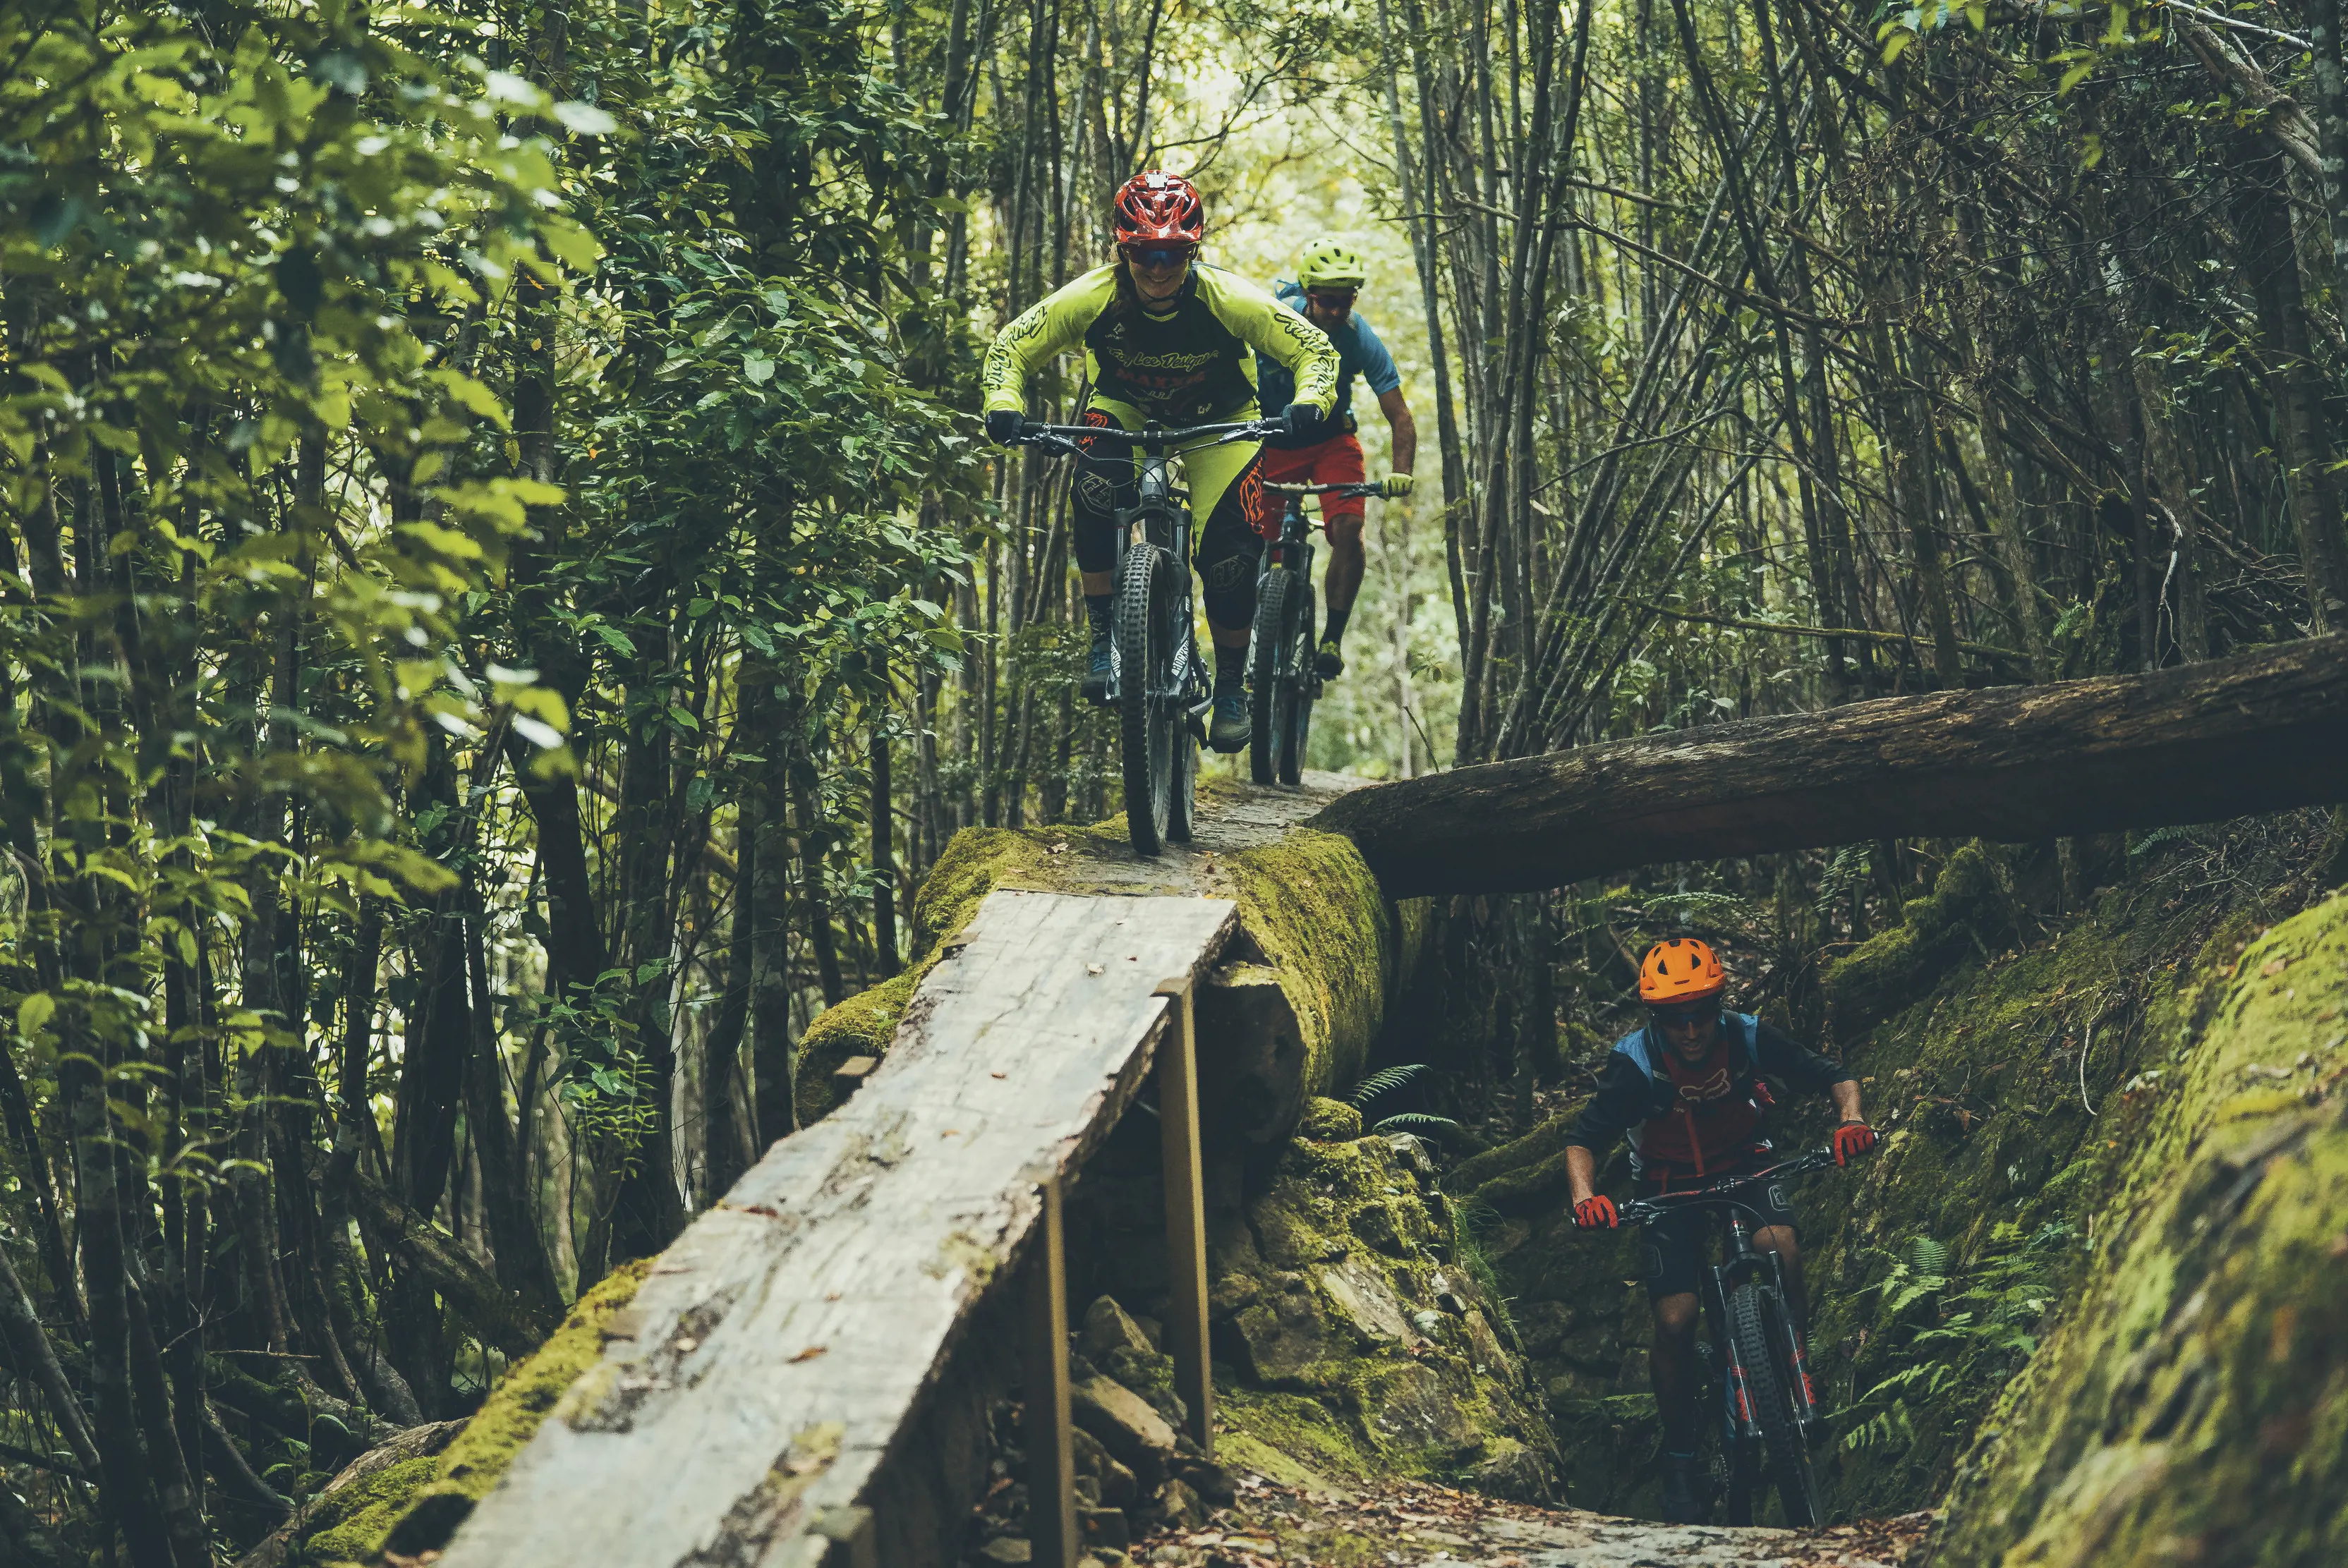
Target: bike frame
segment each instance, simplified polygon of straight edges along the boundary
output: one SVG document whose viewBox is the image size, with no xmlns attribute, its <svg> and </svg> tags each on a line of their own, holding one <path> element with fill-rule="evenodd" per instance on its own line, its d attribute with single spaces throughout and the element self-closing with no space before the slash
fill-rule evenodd
<svg viewBox="0 0 2348 1568">
<path fill-rule="evenodd" d="M 1103 440 L 1128 446 L 1140 456 L 1137 504 L 1115 512 L 1116 572 L 1121 582 L 1127 555 L 1133 546 L 1148 542 L 1167 550 L 1182 569 L 1185 636 L 1168 674 L 1168 688 L 1148 695 L 1179 707 L 1194 722 L 1202 716 L 1212 701 L 1196 644 L 1190 534 L 1193 523 L 1186 494 L 1172 484 L 1169 458 L 1196 448 L 1264 437 L 1283 428 L 1276 422 L 1255 420 L 1169 428 L 1148 422 L 1138 432 L 1118 426 L 1023 425 L 1020 442 L 1081 459 L 1087 456 L 1085 443 Z M 1109 687 L 1110 700 L 1117 699 L 1123 673 L 1113 652 Z"/>
<path fill-rule="evenodd" d="M 1623 1223 L 1644 1224 L 1689 1210 L 1707 1210 L 1727 1238 L 1726 1257 L 1706 1269 L 1699 1299 L 1723 1374 L 1724 1430 L 1730 1448 L 1761 1442 L 1762 1434 L 1750 1394 L 1751 1379 L 1729 1327 L 1728 1298 L 1736 1287 L 1751 1280 L 1777 1298 L 1790 1325 L 1795 1321 L 1786 1290 L 1782 1260 L 1775 1251 L 1756 1247 L 1753 1238 L 1762 1212 L 1739 1197 L 1774 1182 L 1835 1164 L 1831 1151 L 1820 1150 L 1740 1176 L 1725 1178 L 1687 1192 L 1628 1202 L 1619 1211 Z M 1793 1333 L 1787 1370 L 1797 1425 L 1806 1441 L 1825 1418 L 1808 1374 L 1806 1324 Z"/>
</svg>

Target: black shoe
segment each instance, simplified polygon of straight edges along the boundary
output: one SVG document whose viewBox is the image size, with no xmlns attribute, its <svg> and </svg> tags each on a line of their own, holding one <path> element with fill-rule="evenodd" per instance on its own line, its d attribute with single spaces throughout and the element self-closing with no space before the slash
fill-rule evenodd
<svg viewBox="0 0 2348 1568">
<path fill-rule="evenodd" d="M 1702 1522 L 1703 1508 L 1695 1458 L 1692 1455 L 1664 1454 L 1658 1462 L 1662 1487 L 1661 1508 L 1665 1522 L 1687 1524 Z"/>
<path fill-rule="evenodd" d="M 1316 673 L 1323 680 L 1333 680 L 1342 673 L 1345 664 L 1338 642 L 1334 638 L 1324 638 L 1320 643 L 1315 658 Z"/>
<path fill-rule="evenodd" d="M 1107 702 L 1111 666 L 1111 645 L 1109 636 L 1103 634 L 1093 639 L 1088 654 L 1087 671 L 1080 686 L 1080 694 L 1086 701 L 1097 704 Z"/>
</svg>

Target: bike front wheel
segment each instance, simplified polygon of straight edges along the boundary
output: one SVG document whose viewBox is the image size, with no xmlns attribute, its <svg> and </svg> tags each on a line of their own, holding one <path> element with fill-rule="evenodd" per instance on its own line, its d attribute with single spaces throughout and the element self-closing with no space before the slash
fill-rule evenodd
<svg viewBox="0 0 2348 1568">
<path fill-rule="evenodd" d="M 1309 733 L 1317 674 L 1314 665 L 1315 609 L 1310 582 L 1299 579 L 1285 608 L 1286 619 L 1282 623 L 1283 671 L 1274 723 L 1278 735 L 1276 774 L 1282 784 L 1299 785 Z"/>
<path fill-rule="evenodd" d="M 1118 583 L 1115 623 L 1118 671 L 1122 774 L 1129 838 L 1138 855 L 1159 856 L 1169 835 L 1178 768 L 1177 753 L 1179 715 L 1169 696 L 1175 645 L 1170 605 L 1181 599 L 1171 555 L 1157 546 L 1144 543 L 1128 548 Z"/>
<path fill-rule="evenodd" d="M 1738 1358 L 1744 1367 L 1755 1419 L 1762 1431 L 1769 1481 L 1776 1490 L 1788 1527 L 1810 1527 L 1821 1522 L 1823 1512 L 1808 1450 L 1795 1411 L 1791 1326 L 1783 1299 L 1749 1282 L 1732 1292 L 1728 1311 Z"/>
<path fill-rule="evenodd" d="M 1282 655 L 1287 650 L 1283 633 L 1290 620 L 1288 608 L 1297 580 L 1292 573 L 1276 567 L 1259 579 L 1249 675 L 1251 691 L 1250 761 L 1251 777 L 1258 784 L 1272 784 L 1278 775 L 1280 733 L 1275 709 L 1275 693 L 1282 682 Z"/>
</svg>

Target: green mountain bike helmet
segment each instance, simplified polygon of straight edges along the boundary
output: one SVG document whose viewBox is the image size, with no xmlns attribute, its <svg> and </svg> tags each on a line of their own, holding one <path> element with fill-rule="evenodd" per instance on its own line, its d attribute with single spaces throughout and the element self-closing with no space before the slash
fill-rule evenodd
<svg viewBox="0 0 2348 1568">
<path fill-rule="evenodd" d="M 1347 286 L 1359 288 L 1366 278 L 1366 267 L 1358 251 L 1339 239 L 1325 237 L 1308 242 L 1298 254 L 1295 277 L 1299 284 L 1306 289 Z"/>
</svg>

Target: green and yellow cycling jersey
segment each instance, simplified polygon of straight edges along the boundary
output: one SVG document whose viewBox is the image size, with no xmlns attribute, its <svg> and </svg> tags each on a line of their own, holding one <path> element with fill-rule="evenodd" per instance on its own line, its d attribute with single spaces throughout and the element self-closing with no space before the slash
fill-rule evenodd
<svg viewBox="0 0 2348 1568">
<path fill-rule="evenodd" d="M 1027 310 L 998 333 L 984 360 L 985 411 L 1025 409 L 1026 378 L 1081 340 L 1095 395 L 1131 405 L 1149 419 L 1175 426 L 1246 417 L 1256 402 L 1255 352 L 1292 370 L 1296 381 L 1295 401 L 1313 405 L 1325 418 L 1333 406 L 1340 358 L 1326 335 L 1267 292 L 1220 269 L 1194 263 L 1189 278 L 1163 313 L 1117 311 L 1114 264 L 1086 272 Z"/>
</svg>

